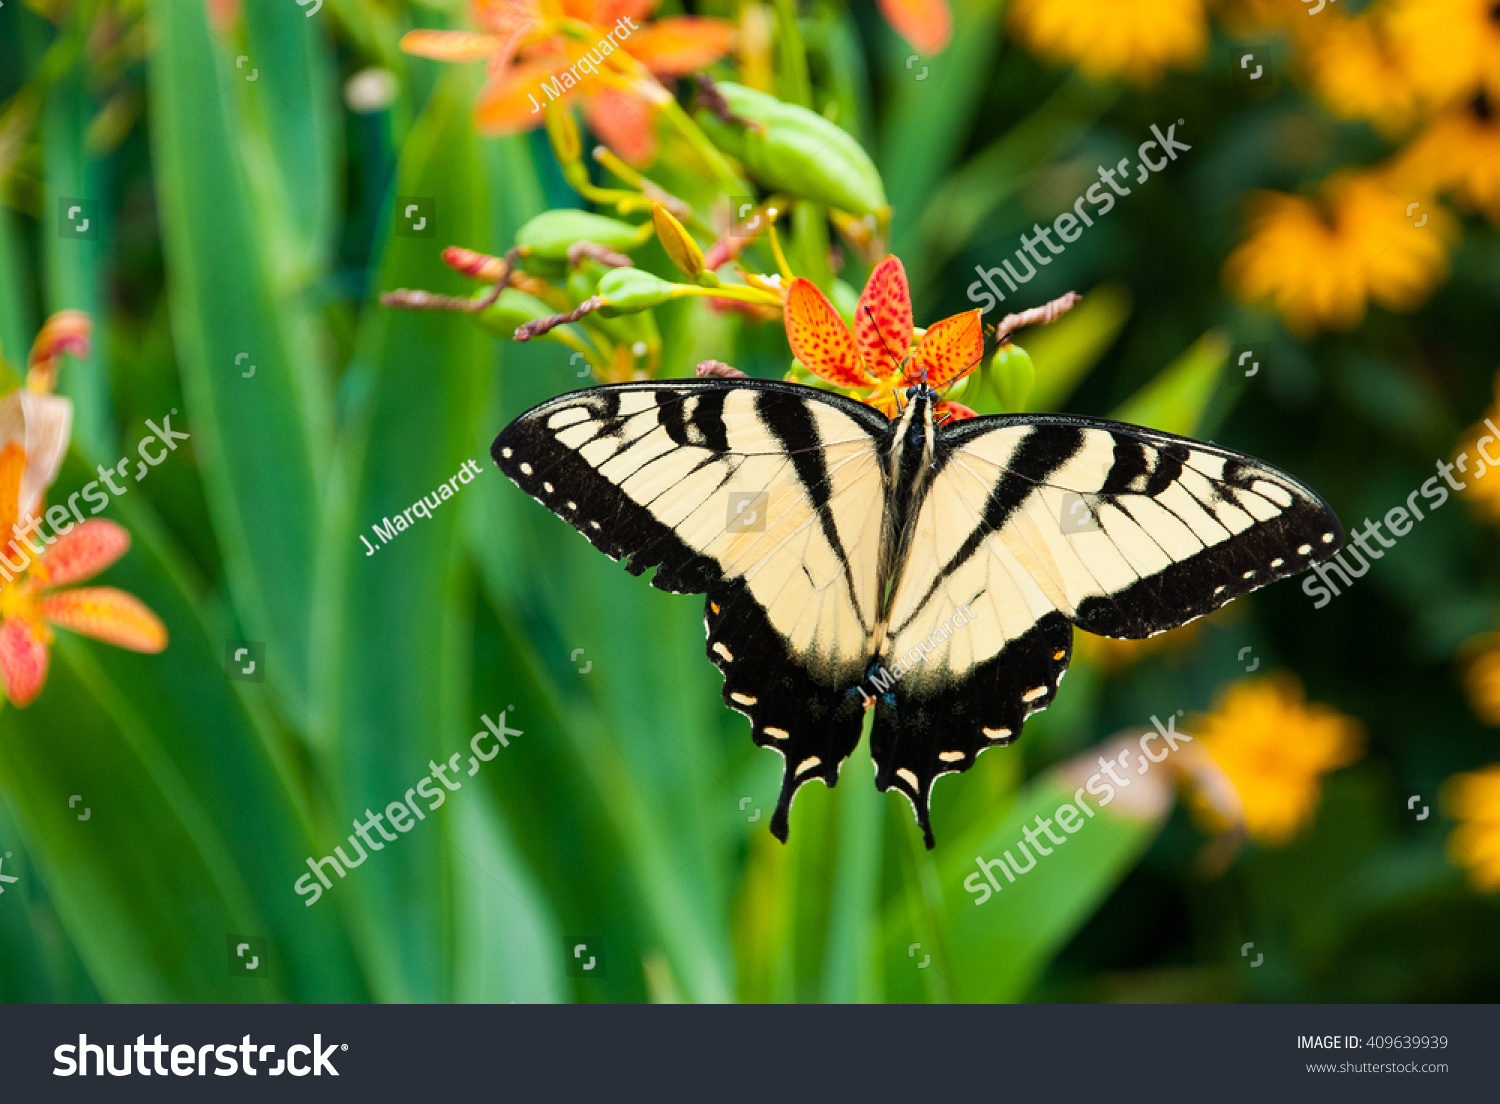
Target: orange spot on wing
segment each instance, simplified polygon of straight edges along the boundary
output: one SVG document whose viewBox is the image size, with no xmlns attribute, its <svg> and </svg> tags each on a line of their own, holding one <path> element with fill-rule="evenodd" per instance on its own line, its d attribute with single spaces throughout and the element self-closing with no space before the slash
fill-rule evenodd
<svg viewBox="0 0 1500 1104">
<path fill-rule="evenodd" d="M 938 321 L 927 330 L 914 356 L 910 374 L 917 378 L 925 369 L 928 386 L 936 388 L 961 378 L 979 364 L 984 352 L 980 310 L 976 309 Z"/>
<path fill-rule="evenodd" d="M 893 255 L 887 255 L 873 269 L 859 300 L 854 319 L 854 330 L 858 351 L 875 376 L 882 379 L 896 371 L 898 361 L 906 358 L 911 346 L 913 334 L 913 316 L 908 282 L 902 261 Z"/>
<path fill-rule="evenodd" d="M 810 371 L 828 381 L 844 387 L 867 388 L 872 384 L 860 362 L 853 337 L 833 306 L 813 283 L 799 276 L 787 289 L 784 306 L 785 328 L 793 355 Z"/>
</svg>

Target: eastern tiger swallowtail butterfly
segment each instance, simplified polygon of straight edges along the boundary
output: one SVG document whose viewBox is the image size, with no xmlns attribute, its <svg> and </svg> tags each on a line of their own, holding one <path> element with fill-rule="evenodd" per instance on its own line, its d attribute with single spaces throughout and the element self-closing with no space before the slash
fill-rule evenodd
<svg viewBox="0 0 1500 1104">
<path fill-rule="evenodd" d="M 1260 460 L 1206 443 L 1121 423 L 1070 416 L 990 416 L 939 425 L 932 412 L 939 396 L 924 384 L 909 388 L 898 419 L 834 393 L 786 382 L 713 378 L 606 385 L 560 395 L 519 416 L 493 442 L 494 461 L 516 484 L 637 575 L 655 567 L 652 585 L 674 593 L 706 593 L 707 655 L 723 674 L 725 703 L 751 718 L 754 741 L 785 756 L 784 778 L 770 830 L 785 842 L 791 801 L 799 786 L 816 778 L 831 786 L 860 737 L 865 708 L 875 709 L 871 740 L 878 789 L 897 788 L 909 798 L 930 849 L 930 793 L 938 775 L 967 770 L 982 750 L 1016 740 L 1026 717 L 1049 706 L 1070 660 L 1073 627 L 1115 638 L 1138 639 L 1184 624 L 1237 597 L 1334 555 L 1345 536 L 1337 517 L 1310 489 Z"/>
</svg>

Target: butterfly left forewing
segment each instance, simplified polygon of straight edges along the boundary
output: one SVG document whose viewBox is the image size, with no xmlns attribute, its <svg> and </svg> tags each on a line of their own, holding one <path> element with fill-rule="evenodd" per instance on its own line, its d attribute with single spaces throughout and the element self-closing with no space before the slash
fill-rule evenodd
<svg viewBox="0 0 1500 1104">
<path fill-rule="evenodd" d="M 800 785 L 817 777 L 832 786 L 840 765 L 858 741 L 861 717 L 849 694 L 867 662 L 878 591 L 879 540 L 886 488 L 878 450 L 888 424 L 871 408 L 814 389 L 754 380 L 701 379 L 610 385 L 559 396 L 522 415 L 496 439 L 492 452 L 497 463 L 516 483 L 637 575 L 655 566 L 652 584 L 678 593 L 707 592 L 708 657 L 724 672 L 724 701 L 751 718 L 756 743 L 779 750 L 786 759 L 785 784 L 771 828 L 784 838 L 791 799 Z"/>
</svg>

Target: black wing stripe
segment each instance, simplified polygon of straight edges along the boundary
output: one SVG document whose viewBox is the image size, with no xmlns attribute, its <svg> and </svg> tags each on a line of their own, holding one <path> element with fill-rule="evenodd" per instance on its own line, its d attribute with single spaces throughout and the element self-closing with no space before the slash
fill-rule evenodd
<svg viewBox="0 0 1500 1104">
<path fill-rule="evenodd" d="M 1001 529 L 1034 488 L 1075 456 L 1084 443 L 1081 430 L 1057 434 L 1032 431 L 1021 444 L 988 497 L 982 516 L 978 518 L 969 536 L 934 578 L 923 597 L 915 604 L 913 616 L 925 608 L 942 583 L 972 557 L 990 534 Z M 898 633 L 908 627 L 909 617 L 894 629 Z M 946 458 L 938 470 L 945 468 L 950 459 Z"/>
</svg>

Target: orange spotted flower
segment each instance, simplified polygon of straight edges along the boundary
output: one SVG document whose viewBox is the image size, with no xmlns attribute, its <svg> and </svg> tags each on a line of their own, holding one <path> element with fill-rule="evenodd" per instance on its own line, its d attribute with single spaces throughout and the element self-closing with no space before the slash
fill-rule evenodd
<svg viewBox="0 0 1500 1104">
<path fill-rule="evenodd" d="M 635 165 L 651 160 L 656 146 L 651 120 L 655 109 L 671 97 L 654 78 L 671 78 L 700 70 L 728 54 L 734 43 L 734 25 L 719 19 L 677 16 L 641 25 L 660 0 L 469 0 L 470 19 L 482 31 L 413 30 L 400 43 L 405 52 L 442 61 L 488 60 L 488 78 L 475 106 L 475 123 L 481 131 L 500 135 L 535 129 L 544 119 L 540 108 L 553 99 L 583 96 L 589 127 L 615 152 Z"/>
<path fill-rule="evenodd" d="M 100 518 L 79 519 L 65 507 L 54 506 L 45 524 L 42 519 L 43 494 L 55 477 L 67 445 L 71 421 L 71 403 L 50 393 L 61 354 L 87 355 L 90 322 L 78 311 L 58 313 L 44 326 L 33 347 L 26 387 L 0 398 L 0 686 L 12 704 L 23 707 L 35 699 L 46 679 L 53 625 L 136 651 L 154 653 L 165 649 L 168 634 L 157 616 L 131 595 L 111 587 L 58 588 L 90 578 L 117 560 L 128 549 L 130 537 L 121 526 Z"/>
<path fill-rule="evenodd" d="M 908 282 L 902 261 L 889 254 L 873 268 L 855 310 L 853 333 L 818 287 L 804 278 L 793 279 L 784 296 L 785 330 L 794 356 L 809 371 L 838 387 L 870 392 L 859 398 L 893 418 L 898 415 L 897 390 L 923 382 L 935 389 L 961 380 L 978 365 L 983 355 L 983 336 L 978 308 L 941 320 L 927 329 L 913 349 L 915 330 Z M 957 403 L 938 403 L 938 414 L 956 418 L 973 416 L 973 412 Z"/>
</svg>

